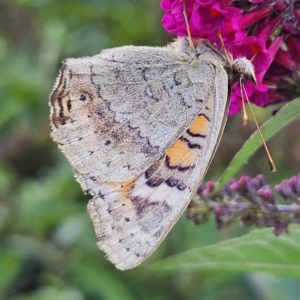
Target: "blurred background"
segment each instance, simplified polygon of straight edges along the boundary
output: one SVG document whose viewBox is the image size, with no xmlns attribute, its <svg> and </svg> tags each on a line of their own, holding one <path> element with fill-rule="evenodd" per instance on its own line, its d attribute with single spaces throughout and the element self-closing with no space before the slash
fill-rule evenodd
<svg viewBox="0 0 300 300">
<path fill-rule="evenodd" d="M 24 300 L 67 299 L 77 300 L 118 299 L 191 299 L 214 300 L 239 299 L 250 300 L 299 299 L 300 289 L 299 280 L 295 278 L 274 276 L 270 274 L 217 272 L 179 272 L 169 275 L 150 272 L 147 267 L 158 260 L 192 248 L 207 245 L 244 234 L 250 230 L 234 225 L 220 231 L 216 230 L 213 218 L 201 226 L 194 226 L 184 215 L 152 257 L 141 266 L 126 272 L 119 271 L 105 259 L 104 254 L 97 249 L 94 231 L 85 208 L 90 197 L 84 195 L 74 178 L 70 166 L 50 138 L 48 97 L 54 84 L 62 60 L 69 57 L 78 57 L 98 54 L 102 49 L 125 45 L 146 45 L 163 46 L 174 39 L 163 30 L 161 23 L 162 13 L 158 0 L 0 0 L 0 223 L 0 299 Z M 300 153 L 300 142 L 293 137 L 299 136 L 300 122 L 295 122 L 275 136 L 269 144 L 279 172 L 270 174 L 265 151 L 260 151 L 244 166 L 239 175 L 255 176 L 262 173 L 272 185 L 278 183 L 283 179 L 299 173 Z M 242 128 L 242 114 L 229 119 L 223 139 L 205 180 L 217 180 L 235 154 L 255 129 L 253 122 L 246 128 Z M 259 108 L 255 109 L 258 120 L 261 124 L 271 117 L 274 106 L 266 109 Z"/>
</svg>

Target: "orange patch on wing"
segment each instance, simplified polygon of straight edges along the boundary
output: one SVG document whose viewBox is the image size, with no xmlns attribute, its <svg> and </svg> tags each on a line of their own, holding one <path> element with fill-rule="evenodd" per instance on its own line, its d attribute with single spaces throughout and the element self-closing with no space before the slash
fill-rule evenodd
<svg viewBox="0 0 300 300">
<path fill-rule="evenodd" d="M 189 133 L 190 133 L 193 135 L 198 135 L 205 136 L 207 133 L 209 126 L 209 120 L 203 115 L 199 115 L 190 126 L 188 129 Z"/>
<path fill-rule="evenodd" d="M 190 166 L 194 164 L 196 159 L 196 155 L 188 146 L 185 141 L 179 140 L 177 140 L 173 145 L 167 152 L 166 154 L 168 157 L 170 166 L 175 166 L 186 167 Z"/>
<path fill-rule="evenodd" d="M 133 179 L 122 183 L 123 187 L 121 191 L 122 194 L 127 194 L 131 189 L 133 184 L 136 180 L 138 178 L 135 178 Z"/>
<path fill-rule="evenodd" d="M 134 183 L 137 179 L 138 178 L 134 178 L 134 179 L 122 183 L 123 188 L 120 190 L 120 194 L 121 193 L 123 197 L 122 202 L 124 203 L 128 203 L 126 204 L 132 203 L 131 199 L 128 196 L 128 194 L 131 190 Z"/>
</svg>

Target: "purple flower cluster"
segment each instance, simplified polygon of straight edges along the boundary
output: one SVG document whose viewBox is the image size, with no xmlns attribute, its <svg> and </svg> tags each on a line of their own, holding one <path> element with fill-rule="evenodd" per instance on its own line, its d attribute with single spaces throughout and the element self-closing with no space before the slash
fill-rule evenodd
<svg viewBox="0 0 300 300">
<path fill-rule="evenodd" d="M 274 227 L 274 234 L 278 235 L 287 229 L 289 224 L 294 223 L 300 224 L 300 174 L 287 180 L 283 180 L 280 184 L 275 186 L 274 191 L 288 204 L 277 204 L 275 198 L 275 194 L 265 180 L 263 176 L 259 175 L 254 178 L 246 176 L 241 177 L 238 181 L 232 180 L 217 194 L 211 194 L 216 186 L 215 182 L 208 182 L 200 187 L 198 191 L 198 196 L 193 199 L 188 209 L 188 218 L 192 219 L 196 224 L 206 221 L 210 213 L 214 212 L 217 228 L 221 228 L 238 219 L 242 226 L 252 225 L 270 227 Z"/>
<path fill-rule="evenodd" d="M 296 88 L 299 78 L 299 74 L 295 77 L 294 73 L 300 64 L 300 0 L 295 0 L 169 0 L 161 0 L 161 7 L 165 12 L 162 22 L 164 27 L 167 31 L 180 37 L 187 37 L 187 30 L 184 17 L 184 1 L 192 39 L 206 39 L 220 47 L 219 31 L 226 47 L 232 54 L 234 58 L 245 57 L 252 61 L 254 66 L 258 85 L 249 82 L 245 85 L 248 96 L 251 102 L 259 106 L 265 106 L 271 103 L 290 100 L 290 96 L 295 96 L 292 92 L 287 93 L 285 89 Z M 236 83 L 232 88 L 229 116 L 239 112 L 242 105 L 242 100 L 239 87 Z M 292 82 L 289 78 L 293 78 Z"/>
<path fill-rule="evenodd" d="M 283 180 L 280 184 L 275 186 L 274 188 L 275 192 L 279 194 L 285 201 L 288 201 L 292 203 L 296 203 L 300 204 L 300 175 L 296 176 L 294 176 L 287 180 Z"/>
</svg>

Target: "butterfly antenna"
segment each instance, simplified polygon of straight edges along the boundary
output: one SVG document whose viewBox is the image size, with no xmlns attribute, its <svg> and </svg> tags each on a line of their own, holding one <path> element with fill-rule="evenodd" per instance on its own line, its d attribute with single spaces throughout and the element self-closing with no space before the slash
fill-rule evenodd
<svg viewBox="0 0 300 300">
<path fill-rule="evenodd" d="M 184 0 L 183 3 L 183 15 L 185 20 L 187 31 L 188 36 L 188 40 L 190 45 L 191 50 L 194 50 L 195 49 L 194 46 L 192 39 L 191 34 L 188 18 L 186 10 L 186 0 Z"/>
<path fill-rule="evenodd" d="M 265 139 L 264 139 L 257 121 L 255 116 L 251 105 L 244 86 L 242 83 L 242 88 L 244 92 L 246 99 L 249 105 L 250 110 L 253 117 L 259 134 L 263 144 L 266 152 L 267 154 L 269 164 L 271 172 L 275 172 L 276 171 L 276 167 L 270 153 L 266 144 Z"/>
<path fill-rule="evenodd" d="M 221 31 L 219 29 L 218 31 L 218 35 L 220 40 L 221 46 L 222 49 L 225 55 L 227 61 L 230 65 L 231 60 L 229 58 L 228 52 L 225 46 L 221 35 Z"/>
</svg>

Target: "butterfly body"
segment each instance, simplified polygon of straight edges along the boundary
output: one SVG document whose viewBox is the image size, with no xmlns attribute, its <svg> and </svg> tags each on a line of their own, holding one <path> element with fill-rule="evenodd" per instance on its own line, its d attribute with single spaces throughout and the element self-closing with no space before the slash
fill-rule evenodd
<svg viewBox="0 0 300 300">
<path fill-rule="evenodd" d="M 88 210 L 94 225 L 99 247 L 118 268 L 123 270 L 132 268 L 144 261 L 158 246 L 176 222 L 189 203 L 205 174 L 219 143 L 227 118 L 229 87 L 233 81 L 255 80 L 253 68 L 249 61 L 228 61 L 223 53 L 206 41 L 199 41 L 193 51 L 186 39 L 180 39 L 166 47 L 140 47 L 128 46 L 106 50 L 93 57 L 65 60 L 50 100 L 52 125 L 52 136 L 73 167 L 76 178 L 83 190 L 93 196 L 88 205 Z"/>
</svg>

